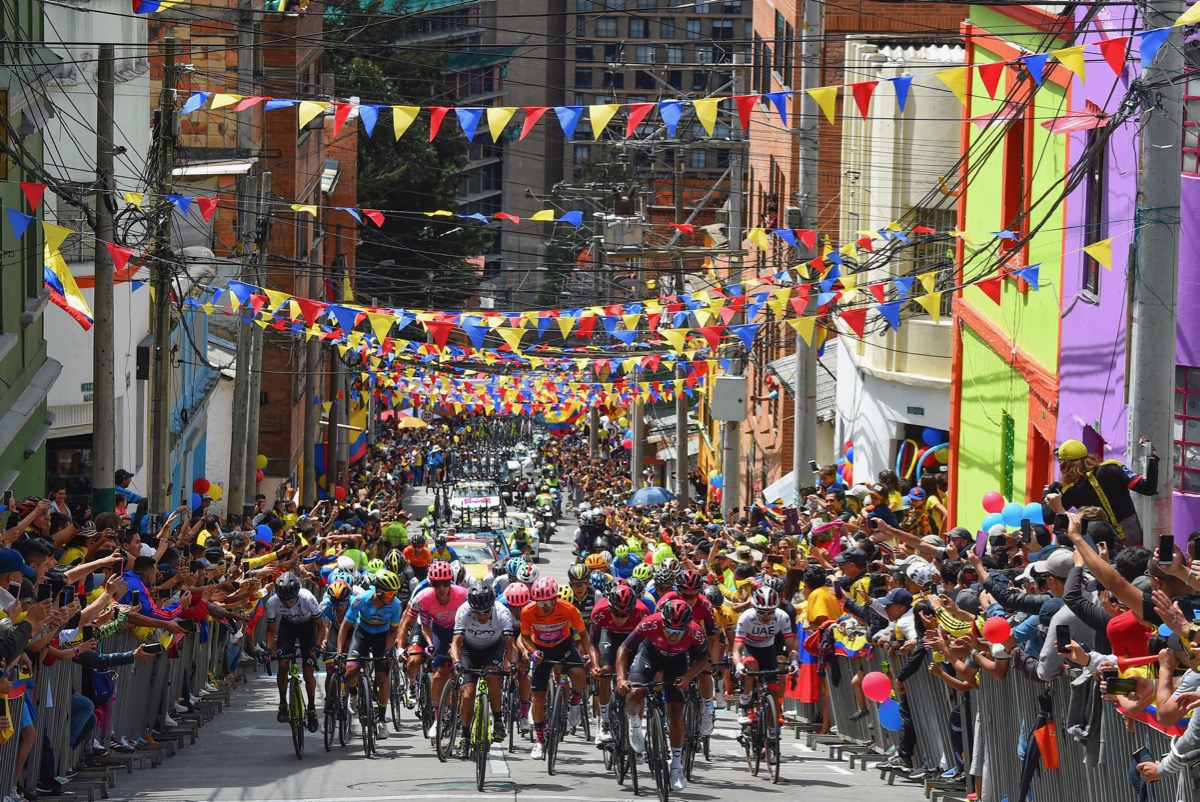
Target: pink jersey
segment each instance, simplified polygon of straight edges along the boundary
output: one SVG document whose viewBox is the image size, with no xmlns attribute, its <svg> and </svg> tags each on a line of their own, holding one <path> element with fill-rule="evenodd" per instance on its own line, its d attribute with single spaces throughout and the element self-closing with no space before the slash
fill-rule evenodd
<svg viewBox="0 0 1200 802">
<path fill-rule="evenodd" d="M 457 610 L 465 603 L 468 593 L 467 589 L 458 585 L 451 585 L 451 593 L 447 604 L 443 605 L 437 600 L 436 591 L 433 587 L 427 587 L 414 596 L 409 605 L 407 615 L 414 617 L 419 616 L 422 623 L 443 629 L 453 630 Z"/>
</svg>

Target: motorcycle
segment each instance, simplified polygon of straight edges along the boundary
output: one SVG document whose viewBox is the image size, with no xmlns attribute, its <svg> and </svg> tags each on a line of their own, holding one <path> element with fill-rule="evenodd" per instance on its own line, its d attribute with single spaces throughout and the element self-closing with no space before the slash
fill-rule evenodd
<svg viewBox="0 0 1200 802">
<path fill-rule="evenodd" d="M 552 508 L 542 506 L 538 512 L 538 530 L 539 538 L 542 543 L 548 543 L 551 537 L 555 532 L 557 524 L 557 517 Z"/>
</svg>

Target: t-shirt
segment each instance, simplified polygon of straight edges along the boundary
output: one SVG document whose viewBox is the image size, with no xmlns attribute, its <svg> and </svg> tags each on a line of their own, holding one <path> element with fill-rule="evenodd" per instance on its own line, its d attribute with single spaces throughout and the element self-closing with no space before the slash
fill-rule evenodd
<svg viewBox="0 0 1200 802">
<path fill-rule="evenodd" d="M 774 645 L 779 636 L 792 636 L 794 632 L 790 620 L 784 611 L 776 609 L 771 618 L 765 621 L 759 618 L 755 609 L 749 609 L 742 613 L 737 622 L 735 633 L 735 642 L 743 643 L 754 648 L 763 648 Z"/>
<path fill-rule="evenodd" d="M 427 547 L 422 547 L 418 550 L 414 546 L 410 545 L 404 548 L 403 553 L 409 565 L 419 568 L 427 567 L 432 561 L 432 554 Z"/>
<path fill-rule="evenodd" d="M 701 659 L 706 656 L 706 637 L 702 628 L 694 621 L 690 622 L 683 636 L 674 643 L 667 641 L 666 628 L 663 622 L 661 613 L 655 613 L 641 622 L 627 638 L 624 645 L 628 650 L 636 650 L 645 645 L 651 651 L 672 656 L 690 652 L 693 659 Z"/>
<path fill-rule="evenodd" d="M 321 615 L 319 605 L 314 595 L 306 589 L 301 589 L 298 601 L 290 607 L 284 605 L 277 595 L 271 594 L 265 606 L 265 614 L 268 622 L 272 622 L 279 618 L 292 623 L 304 623 Z"/>
<path fill-rule="evenodd" d="M 835 621 L 841 616 L 841 608 L 831 588 L 827 587 L 820 587 L 808 593 L 805 621 L 809 626 L 816 626 L 822 618 L 829 621 Z"/>
<path fill-rule="evenodd" d="M 451 585 L 450 589 L 451 593 L 448 602 L 444 605 L 439 602 L 436 596 L 436 590 L 432 587 L 427 587 L 421 590 L 414 595 L 408 607 L 408 615 L 415 618 L 419 616 L 422 623 L 443 629 L 452 629 L 455 623 L 457 611 L 465 604 L 468 592 L 466 588 L 458 585 Z"/>
<path fill-rule="evenodd" d="M 381 608 L 372 603 L 377 589 L 373 588 L 353 599 L 345 620 L 366 632 L 373 634 L 386 633 L 389 629 L 398 627 L 400 623 L 401 610 L 399 601 L 394 598 Z"/>
<path fill-rule="evenodd" d="M 582 634 L 586 629 L 580 612 L 571 604 L 559 598 L 551 613 L 543 613 L 536 602 L 531 602 L 523 608 L 521 615 L 521 633 L 536 645 L 543 648 L 551 648 L 565 641 L 574 633 Z"/>
<path fill-rule="evenodd" d="M 491 648 L 501 641 L 503 637 L 512 636 L 515 630 L 513 619 L 507 608 L 501 602 L 496 602 L 487 621 L 481 622 L 474 615 L 468 604 L 460 606 L 455 615 L 453 632 L 455 636 L 462 635 L 466 646 L 473 649 Z"/>
</svg>

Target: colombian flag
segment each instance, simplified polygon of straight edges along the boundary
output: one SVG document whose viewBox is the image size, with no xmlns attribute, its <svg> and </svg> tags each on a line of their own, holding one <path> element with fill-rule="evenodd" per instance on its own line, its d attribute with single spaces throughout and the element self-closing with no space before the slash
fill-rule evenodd
<svg viewBox="0 0 1200 802">
<path fill-rule="evenodd" d="M 50 292 L 50 301 L 61 308 L 77 322 L 87 332 L 93 326 L 93 318 L 89 306 L 78 287 L 60 252 L 56 249 L 52 252 L 47 249 L 44 258 L 43 276 L 45 285 Z"/>
<path fill-rule="evenodd" d="M 820 680 L 817 670 L 817 656 L 810 653 L 804 646 L 805 634 L 803 627 L 798 624 L 797 629 L 798 649 L 800 660 L 800 669 L 797 682 L 793 689 L 791 682 L 786 682 L 784 693 L 787 698 L 795 699 L 803 703 L 816 703 L 820 698 Z"/>
<path fill-rule="evenodd" d="M 834 629 L 834 650 L 837 655 L 848 658 L 870 658 L 873 653 L 873 647 L 865 635 L 848 635 L 840 625 L 852 617 L 843 615 Z"/>
</svg>

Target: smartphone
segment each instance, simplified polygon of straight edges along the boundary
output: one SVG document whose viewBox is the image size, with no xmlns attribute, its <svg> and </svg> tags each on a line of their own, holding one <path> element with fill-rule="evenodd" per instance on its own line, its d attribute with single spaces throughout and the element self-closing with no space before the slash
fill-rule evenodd
<svg viewBox="0 0 1200 802">
<path fill-rule="evenodd" d="M 768 562 L 771 564 L 778 565 L 783 563 L 783 557 L 779 555 L 770 555 L 768 558 Z"/>
<path fill-rule="evenodd" d="M 20 599 L 22 586 L 20 582 L 13 582 L 8 585 L 8 592 L 15 599 Z"/>
<path fill-rule="evenodd" d="M 151 643 L 143 644 L 142 649 L 144 653 L 154 655 L 162 654 L 166 648 L 161 642 L 152 642 Z"/>
<path fill-rule="evenodd" d="M 133 590 L 131 593 L 131 605 L 136 608 L 141 606 L 142 602 L 141 594 L 140 590 Z"/>
<path fill-rule="evenodd" d="M 1168 565 L 1173 562 L 1175 543 L 1173 535 L 1168 534 L 1159 536 L 1158 551 L 1158 565 Z"/>
<path fill-rule="evenodd" d="M 986 552 L 988 537 L 987 531 L 978 531 L 973 549 L 976 556 L 982 558 Z"/>
<path fill-rule="evenodd" d="M 6 490 L 3 494 L 2 499 L 0 499 L 0 503 L 2 503 L 5 508 L 11 508 L 14 494 L 12 490 Z"/>
<path fill-rule="evenodd" d="M 1101 670 L 1099 673 L 1101 681 L 1110 681 L 1119 677 L 1119 671 L 1115 668 L 1110 667 Z"/>
<path fill-rule="evenodd" d="M 1190 560 L 1194 562 L 1198 559 L 1200 559 L 1200 538 L 1195 538 L 1188 543 L 1188 551 Z"/>
<path fill-rule="evenodd" d="M 1132 751 L 1132 758 L 1135 765 L 1139 765 L 1145 763 L 1152 762 L 1152 757 L 1150 752 L 1144 745 Z"/>
<path fill-rule="evenodd" d="M 813 474 L 819 473 L 819 468 L 818 464 L 816 460 L 812 460 L 810 459 L 808 463 L 810 469 Z"/>
<path fill-rule="evenodd" d="M 878 530 L 880 525 L 879 519 L 873 518 L 868 518 L 867 523 L 868 527 L 873 530 Z"/>
<path fill-rule="evenodd" d="M 1056 637 L 1057 653 L 1064 654 L 1070 650 L 1072 639 L 1070 628 L 1068 624 L 1060 624 L 1056 626 Z"/>
<path fill-rule="evenodd" d="M 75 598 L 76 592 L 74 586 L 66 586 L 61 593 L 61 606 L 65 607 L 71 604 Z"/>
<path fill-rule="evenodd" d="M 1053 530 L 1055 534 L 1064 534 L 1068 531 L 1069 525 L 1069 520 L 1068 515 L 1061 513 L 1055 515 L 1053 526 Z"/>
<path fill-rule="evenodd" d="M 91 625 L 82 626 L 82 637 L 84 642 L 89 641 L 95 638 L 95 627 Z"/>
<path fill-rule="evenodd" d="M 1137 688 L 1137 683 L 1135 678 L 1124 678 L 1118 677 L 1113 679 L 1107 680 L 1106 685 L 1107 694 L 1112 695 L 1126 695 L 1135 692 Z"/>
<path fill-rule="evenodd" d="M 1021 524 L 1022 542 L 1029 543 L 1032 541 L 1032 523 L 1028 520 L 1022 520 Z"/>
<path fill-rule="evenodd" d="M 47 601 L 53 598 L 54 592 L 52 587 L 47 583 L 42 583 L 37 587 L 36 600 L 39 602 Z"/>
</svg>

